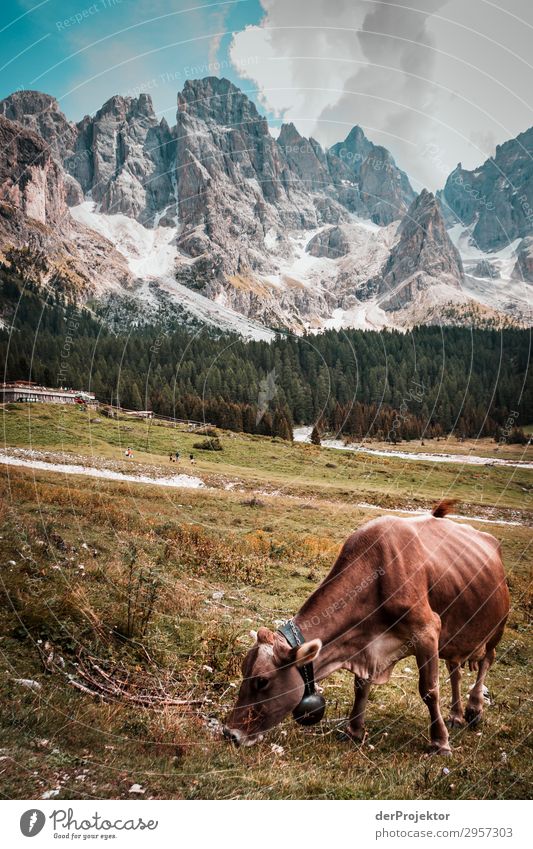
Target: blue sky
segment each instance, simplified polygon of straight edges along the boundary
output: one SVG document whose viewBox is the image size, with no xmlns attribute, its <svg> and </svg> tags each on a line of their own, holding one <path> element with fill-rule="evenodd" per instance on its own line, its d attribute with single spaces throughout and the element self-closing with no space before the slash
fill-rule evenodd
<svg viewBox="0 0 533 849">
<path fill-rule="evenodd" d="M 174 124 L 177 95 L 187 77 L 226 76 L 246 90 L 254 86 L 239 75 L 228 59 L 228 48 L 234 31 L 242 31 L 246 25 L 258 23 L 263 14 L 259 0 L 236 0 L 215 3 L 196 0 L 54 0 L 3 0 L 0 15 L 2 52 L 0 60 L 0 97 L 20 88 L 36 89 L 55 95 L 67 117 L 76 120 L 95 111 L 113 94 L 148 92 L 152 96 L 156 110 Z"/>
<path fill-rule="evenodd" d="M 495 146 L 533 125 L 533 67 L 530 61 L 533 11 L 530 0 L 361 0 L 71 0 L 2 0 L 0 15 L 0 98 L 18 88 L 33 88 L 53 94 L 70 120 L 96 111 L 112 94 L 151 94 L 156 111 L 174 125 L 177 93 L 187 79 L 212 75 L 229 77 L 254 100 L 272 127 L 291 120 L 304 136 L 311 135 L 326 146 L 346 137 L 352 127 L 359 123 L 371 140 L 388 148 L 409 176 L 415 189 L 440 187 L 458 162 L 471 169 L 494 154 Z"/>
</svg>

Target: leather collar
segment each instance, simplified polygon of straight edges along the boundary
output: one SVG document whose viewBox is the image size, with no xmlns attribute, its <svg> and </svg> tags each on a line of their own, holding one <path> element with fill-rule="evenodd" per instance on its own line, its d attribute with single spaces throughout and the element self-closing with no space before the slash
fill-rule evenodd
<svg viewBox="0 0 533 849">
<path fill-rule="evenodd" d="M 277 629 L 278 633 L 282 634 L 292 648 L 296 648 L 302 645 L 306 641 L 300 629 L 292 619 L 290 619 Z M 304 681 L 304 697 L 315 693 L 314 667 L 312 662 L 297 667 Z"/>
</svg>

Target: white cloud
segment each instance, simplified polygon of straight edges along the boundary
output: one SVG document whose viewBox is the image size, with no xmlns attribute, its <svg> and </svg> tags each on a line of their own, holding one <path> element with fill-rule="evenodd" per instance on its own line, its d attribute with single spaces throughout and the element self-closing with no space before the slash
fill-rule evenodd
<svg viewBox="0 0 533 849">
<path fill-rule="evenodd" d="M 277 116 L 297 124 L 300 130 L 309 134 L 322 110 L 335 103 L 341 96 L 346 82 L 353 72 L 353 59 L 355 36 L 354 30 L 362 23 L 364 13 L 359 4 L 345 0 L 311 0 L 291 2 L 284 0 L 261 0 L 266 14 L 260 26 L 249 26 L 234 36 L 230 50 L 231 59 L 238 70 L 244 65 L 241 75 L 247 77 L 257 84 L 260 102 Z M 336 29 L 328 31 L 324 29 L 325 22 Z"/>
<path fill-rule="evenodd" d="M 327 145 L 345 137 L 352 125 L 361 124 L 371 139 L 391 149 L 399 164 L 410 174 L 415 188 L 441 186 L 450 170 L 460 161 L 467 167 L 473 167 L 493 153 L 493 145 L 515 135 L 533 122 L 531 99 L 532 68 L 528 65 L 531 18 L 530 0 L 506 0 L 505 10 L 481 0 L 410 0 L 409 4 L 396 0 L 261 0 L 266 15 L 259 26 L 248 27 L 234 36 L 230 55 L 236 67 L 248 56 L 258 57 L 240 73 L 257 84 L 259 101 L 267 109 Z"/>
</svg>

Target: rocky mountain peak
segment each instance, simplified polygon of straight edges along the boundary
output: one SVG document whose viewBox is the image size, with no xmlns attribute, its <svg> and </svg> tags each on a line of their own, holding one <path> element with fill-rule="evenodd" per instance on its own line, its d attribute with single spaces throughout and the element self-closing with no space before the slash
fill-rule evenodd
<svg viewBox="0 0 533 849">
<path fill-rule="evenodd" d="M 111 213 L 121 213 L 150 224 L 160 212 L 160 218 L 172 203 L 174 209 L 168 213 L 172 221 L 176 214 L 176 202 L 173 184 L 175 141 L 166 121 L 159 121 L 155 115 L 151 98 L 147 93 L 135 97 L 116 95 L 110 98 L 93 117 L 87 116 L 77 125 L 78 134 L 74 155 L 65 159 L 65 167 L 79 182 L 85 193 L 91 192 L 93 200 L 100 203 L 103 211 Z"/>
<path fill-rule="evenodd" d="M 257 135 L 265 135 L 269 133 L 266 119 L 259 114 L 254 104 L 245 94 L 226 78 L 206 77 L 207 78 L 186 81 L 183 89 L 178 95 L 178 116 L 180 112 L 207 122 L 213 122 L 226 127 L 237 127 L 245 125 L 248 132 Z"/>
<path fill-rule="evenodd" d="M 336 143 L 329 149 L 331 153 L 340 158 L 354 175 L 358 174 L 362 163 L 375 147 L 373 143 L 367 138 L 363 130 L 359 125 L 355 125 L 351 130 L 343 142 Z"/>
<path fill-rule="evenodd" d="M 22 90 L 13 93 L 4 99 L 0 101 L 0 113 L 10 120 L 15 121 L 36 133 L 47 142 L 53 154 L 57 159 L 61 160 L 74 149 L 77 136 L 77 129 L 75 124 L 68 121 L 59 106 L 55 98 L 42 92 L 29 90 Z"/>
<path fill-rule="evenodd" d="M 412 202 L 398 229 L 398 240 L 393 247 L 380 275 L 371 282 L 368 292 L 384 295 L 383 308 L 395 310 L 401 309 L 413 304 L 419 295 L 438 285 L 454 289 L 460 289 L 465 278 L 461 258 L 457 250 L 449 238 L 438 201 L 432 193 L 424 189 Z"/>
<path fill-rule="evenodd" d="M 530 234 L 532 229 L 533 187 L 533 127 L 496 147 L 495 154 L 473 171 L 463 169 L 461 163 L 451 173 L 440 196 L 442 204 L 466 227 L 471 227 L 471 237 L 479 249 L 486 251 L 498 250 L 518 238 L 522 238 Z"/>
<path fill-rule="evenodd" d="M 277 140 L 280 146 L 284 147 L 289 144 L 294 144 L 304 140 L 303 138 L 292 122 L 282 124 L 279 135 Z"/>
<path fill-rule="evenodd" d="M 355 125 L 344 141 L 333 145 L 328 151 L 328 165 L 341 194 L 349 208 L 363 217 L 368 217 L 377 224 L 385 226 L 403 216 L 415 195 L 407 176 L 396 164 L 393 157 L 387 149 L 370 141 L 360 126 Z M 346 188 L 349 183 L 358 188 L 357 194 L 352 188 Z"/>
<path fill-rule="evenodd" d="M 398 168 L 390 152 L 382 146 L 373 145 L 372 149 L 361 164 L 359 171 L 359 186 L 362 199 L 370 213 L 371 219 L 376 223 L 384 226 L 402 216 L 416 196 L 405 173 Z"/>
<path fill-rule="evenodd" d="M 413 272 L 423 269 L 426 274 L 436 277 L 442 274 L 450 275 L 455 281 L 460 282 L 463 278 L 463 267 L 459 253 L 449 238 L 437 198 L 424 188 L 421 193 L 415 198 L 401 222 L 398 229 L 400 240 L 397 246 L 404 256 L 408 256 Z"/>
<path fill-rule="evenodd" d="M 44 139 L 19 123 L 0 116 L 0 249 L 7 249 L 8 263 L 19 267 L 23 275 L 30 267 L 33 281 L 45 284 L 76 298 L 94 292 L 101 280 L 118 287 L 127 285 L 130 278 L 125 262 L 111 243 L 91 231 L 76 225 L 71 218 L 66 203 L 65 173 Z"/>
<path fill-rule="evenodd" d="M 406 238 L 410 238 L 415 233 L 420 237 L 431 227 L 434 221 L 439 229 L 442 221 L 442 217 L 439 209 L 438 202 L 433 193 L 424 188 L 412 203 L 407 213 L 400 223 L 398 230 L 399 235 L 405 234 Z"/>
<path fill-rule="evenodd" d="M 33 90 L 19 90 L 11 94 L 0 102 L 0 108 L 3 114 L 11 120 L 17 120 L 16 116 L 20 114 L 25 115 L 39 115 L 46 111 L 60 112 L 58 101 L 52 96 L 45 93 Z"/>
<path fill-rule="evenodd" d="M 331 179 L 325 153 L 317 141 L 312 138 L 307 139 L 300 134 L 292 122 L 282 126 L 277 140 L 277 144 L 292 172 L 297 175 L 308 189 L 322 190 L 331 183 Z"/>
<path fill-rule="evenodd" d="M 109 116 L 115 120 L 129 121 L 142 117 L 150 119 L 157 123 L 152 101 L 150 95 L 141 93 L 138 97 L 115 95 L 107 100 L 96 114 L 93 121 L 99 121 Z"/>
</svg>

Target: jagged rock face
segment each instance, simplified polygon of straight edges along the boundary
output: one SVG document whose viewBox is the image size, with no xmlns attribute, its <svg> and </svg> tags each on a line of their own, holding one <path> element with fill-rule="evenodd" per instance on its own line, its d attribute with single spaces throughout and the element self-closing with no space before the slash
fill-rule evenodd
<svg viewBox="0 0 533 849">
<path fill-rule="evenodd" d="M 0 200 L 21 212 L 25 217 L 41 224 L 53 227 L 61 227 L 68 212 L 66 208 L 62 170 L 52 156 L 46 143 L 35 133 L 22 128 L 16 123 L 0 116 L 0 148 L 2 152 L 0 159 Z"/>
<path fill-rule="evenodd" d="M 344 141 L 334 144 L 328 151 L 339 159 L 346 169 L 346 171 L 356 178 L 364 161 L 367 157 L 374 149 L 374 145 L 366 136 L 362 128 L 356 125 L 352 129 Z"/>
<path fill-rule="evenodd" d="M 351 209 L 364 217 L 369 217 L 374 223 L 384 226 L 402 217 L 415 197 L 415 193 L 410 185 L 407 175 L 398 168 L 392 156 L 385 148 L 375 145 L 367 139 L 362 129 L 356 125 L 351 131 L 345 141 L 332 146 L 328 153 L 330 170 L 346 204 Z M 351 183 L 349 190 L 346 186 Z"/>
<path fill-rule="evenodd" d="M 0 251 L 11 251 L 13 262 L 19 250 L 25 262 L 39 261 L 33 267 L 34 282 L 48 283 L 72 297 L 86 296 L 95 290 L 94 280 L 100 280 L 111 286 L 127 286 L 131 284 L 131 276 L 124 261 L 111 243 L 89 230 L 73 223 L 66 202 L 65 176 L 61 166 L 52 155 L 49 144 L 34 132 L 0 115 Z"/>
<path fill-rule="evenodd" d="M 160 219 L 164 211 L 173 204 L 167 213 L 173 220 L 176 214 L 176 201 L 174 187 L 174 172 L 175 141 L 165 119 L 159 122 L 154 113 L 150 96 L 141 94 L 138 98 L 116 96 L 107 101 L 94 117 L 87 116 L 76 125 L 66 120 L 55 99 L 39 92 L 24 91 L 14 93 L 0 103 L 0 111 L 7 117 L 38 133 L 48 144 L 54 158 L 63 165 L 66 172 L 64 179 L 66 201 L 69 206 L 79 204 L 89 192 L 105 212 L 122 213 L 150 224 L 158 212 Z"/>
<path fill-rule="evenodd" d="M 513 278 L 529 282 L 533 282 L 533 236 L 529 236 L 521 240 L 516 250 L 517 260 L 512 273 Z"/>
<path fill-rule="evenodd" d="M 435 284 L 444 284 L 449 287 L 460 289 L 465 276 L 460 255 L 448 236 L 437 199 L 428 190 L 424 190 L 413 202 L 398 228 L 399 240 L 393 248 L 379 276 L 370 281 L 367 294 L 391 295 L 383 304 L 384 309 L 401 309 L 414 300 L 418 292 L 426 290 Z"/>
<path fill-rule="evenodd" d="M 336 223 L 347 215 L 337 200 L 323 193 L 314 195 L 291 165 L 292 154 L 288 159 L 282 146 L 271 137 L 266 122 L 246 96 L 227 80 L 215 78 L 187 81 L 178 98 L 177 129 L 177 176 L 181 229 L 179 243 L 183 251 L 202 260 L 195 266 L 205 278 L 205 285 L 222 274 L 233 275 L 249 270 L 269 270 L 269 252 L 264 238 L 275 240 L 280 253 L 289 250 L 285 229 L 312 229 L 323 223 Z M 316 173 L 322 167 L 327 172 L 314 147 L 314 153 L 309 155 Z M 284 138 L 311 145 L 289 129 Z M 315 182 L 324 182 L 315 174 Z"/>
<path fill-rule="evenodd" d="M 496 264 L 486 260 L 482 260 L 476 264 L 472 270 L 474 276 L 492 279 L 496 279 L 500 277 L 500 271 Z"/>
<path fill-rule="evenodd" d="M 57 100 L 49 95 L 36 91 L 25 90 L 15 92 L 0 102 L 0 113 L 10 120 L 15 121 L 38 134 L 47 143 L 52 154 L 60 162 L 74 150 L 78 134 L 76 125 L 68 121 L 60 109 Z"/>
<path fill-rule="evenodd" d="M 361 165 L 359 173 L 359 188 L 362 201 L 369 212 L 369 216 L 374 223 L 384 226 L 404 215 L 415 197 L 414 193 L 404 172 L 397 168 L 391 155 L 385 148 L 376 145 L 372 152 L 366 158 Z"/>
<path fill-rule="evenodd" d="M 473 240 L 480 249 L 487 251 L 499 249 L 518 238 L 522 238 L 533 232 L 533 127 L 516 138 L 497 146 L 495 155 L 474 171 L 467 171 L 459 165 L 449 176 L 441 196 L 443 201 L 465 226 L 475 224 L 472 233 Z"/>
<path fill-rule="evenodd" d="M 282 125 L 277 142 L 290 168 L 308 189 L 322 191 L 332 183 L 328 168 L 325 153 L 317 142 L 311 138 L 307 139 L 301 136 L 292 123 Z"/>
<path fill-rule="evenodd" d="M 46 94 L 36 91 L 24 90 L 13 93 L 0 102 L 0 114 L 34 132 L 45 141 L 49 150 L 56 162 L 62 164 L 74 157 L 78 138 L 78 129 L 75 124 L 68 121 L 60 109 L 56 99 Z M 63 180 L 66 202 L 70 207 L 83 201 L 83 191 L 77 180 L 69 174 L 63 174 Z"/>
<path fill-rule="evenodd" d="M 480 292 L 480 303 L 492 302 L 491 284 L 467 277 L 468 293 L 460 290 L 465 281 L 461 261 L 447 234 L 442 212 L 453 218 L 442 191 L 442 204 L 426 191 L 416 198 L 407 178 L 387 150 L 370 142 L 360 127 L 354 127 L 345 140 L 325 152 L 315 140 L 302 137 L 291 123 L 283 126 L 276 141 L 252 102 L 226 79 L 188 80 L 178 98 L 177 126 L 172 130 L 155 116 L 149 96 L 111 98 L 94 117 L 87 116 L 75 126 L 66 120 L 54 99 L 36 92 L 18 92 L 1 102 L 0 118 L 0 247 L 34 245 L 45 255 L 43 280 L 90 296 L 135 289 L 140 303 L 147 286 L 175 298 L 199 302 L 198 292 L 217 304 L 212 313 L 229 308 L 267 324 L 299 331 L 327 326 L 406 326 L 441 319 L 443 305 L 468 321 L 472 292 Z M 521 160 L 520 147 L 509 143 L 500 148 L 517 179 L 517 196 L 528 186 L 529 172 Z M 511 286 L 508 254 L 492 262 L 477 251 L 473 274 L 491 276 L 499 268 Z M 471 223 L 469 231 L 481 224 L 479 198 L 464 190 L 456 203 Z M 531 240 L 522 239 L 513 276 L 533 279 Z M 524 310 L 509 303 L 520 296 L 516 294 L 493 298 L 497 308 L 520 319 Z M 119 212 L 137 222 L 108 217 Z M 520 201 L 527 218 L 527 191 Z M 515 209 L 504 185 L 501 195 Z M 94 201 L 71 211 L 83 200 Z M 118 249 L 105 237 L 111 233 Z M 512 211 L 509 227 L 518 220 Z"/>
<path fill-rule="evenodd" d="M 215 77 L 206 78 L 186 81 L 182 92 L 178 94 L 178 107 L 179 111 L 193 115 L 198 119 L 210 123 L 214 122 L 222 126 L 242 127 L 243 132 L 260 137 L 265 136 L 268 132 L 268 125 L 266 119 L 259 115 L 255 106 L 242 92 L 227 79 Z"/>
<path fill-rule="evenodd" d="M 313 256 L 318 257 L 326 257 L 332 259 L 336 259 L 345 255 L 349 252 L 350 246 L 348 240 L 340 227 L 331 227 L 325 229 L 320 232 L 310 240 L 306 247 L 306 251 Z"/>
<path fill-rule="evenodd" d="M 107 101 L 92 119 L 87 117 L 78 125 L 79 134 L 74 154 L 65 160 L 65 166 L 79 182 L 85 193 L 91 192 L 92 199 L 101 204 L 102 212 L 121 213 L 144 222 L 152 222 L 156 214 L 170 205 L 174 196 L 173 179 L 174 141 L 166 121 L 158 121 L 153 110 L 151 99 L 148 95 L 141 95 L 137 98 L 116 96 Z"/>
</svg>

